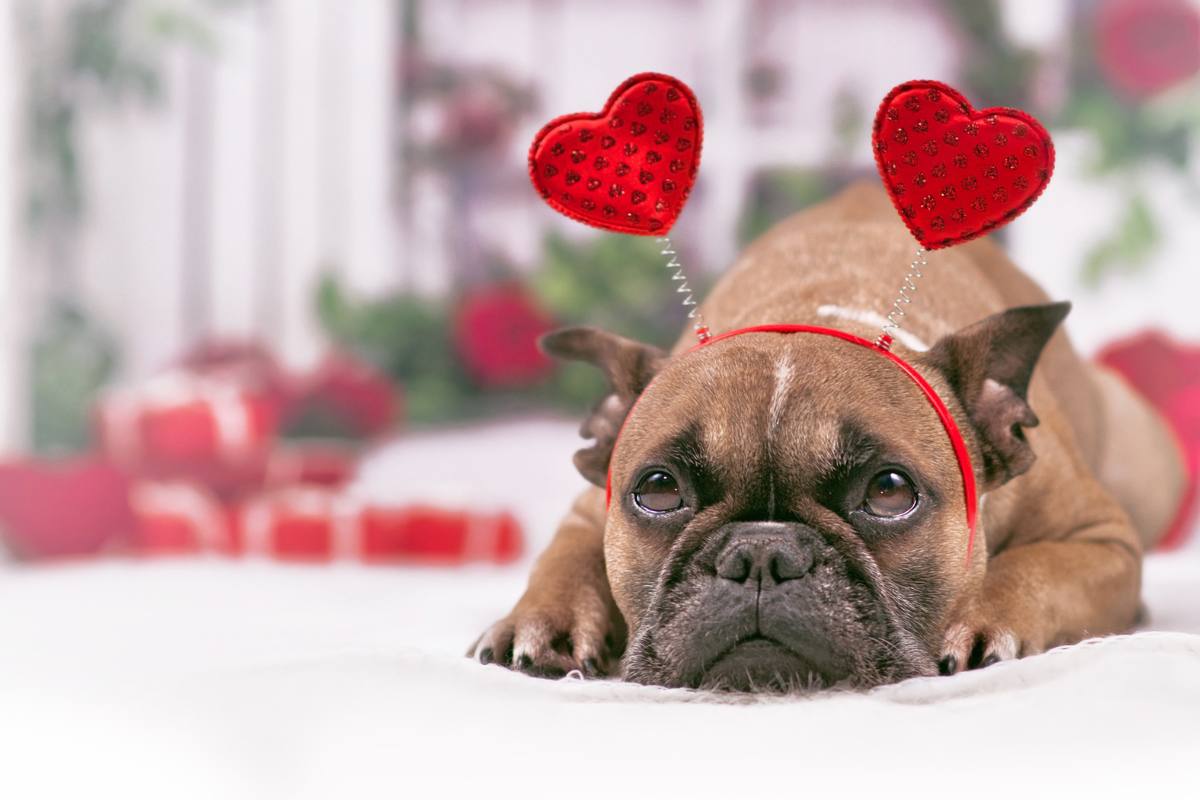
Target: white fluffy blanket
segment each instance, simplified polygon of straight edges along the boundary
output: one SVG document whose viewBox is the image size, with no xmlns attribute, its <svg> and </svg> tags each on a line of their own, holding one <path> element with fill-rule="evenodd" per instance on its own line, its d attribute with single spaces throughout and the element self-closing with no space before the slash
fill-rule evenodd
<svg viewBox="0 0 1200 800">
<path fill-rule="evenodd" d="M 1098 641 L 952 678 L 921 679 L 863 694 L 827 694 L 805 699 L 730 700 L 603 681 L 542 681 L 471 663 L 461 655 L 474 636 L 512 603 L 524 584 L 527 561 L 510 568 L 414 569 L 285 566 L 216 560 L 120 561 L 42 568 L 0 567 L 0 797 L 311 798 L 685 796 L 863 796 L 1085 796 L 1200 795 L 1200 551 L 1149 559 L 1145 592 L 1155 631 Z M 531 422 L 405 440 L 376 454 L 360 484 L 365 494 L 517 505 L 538 549 L 578 483 L 565 466 L 576 441 L 571 425 Z"/>
</svg>

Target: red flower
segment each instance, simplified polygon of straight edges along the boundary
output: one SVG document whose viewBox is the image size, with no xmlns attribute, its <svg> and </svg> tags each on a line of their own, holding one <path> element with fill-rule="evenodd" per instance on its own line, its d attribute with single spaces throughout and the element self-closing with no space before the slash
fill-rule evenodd
<svg viewBox="0 0 1200 800">
<path fill-rule="evenodd" d="M 366 438 L 389 431 L 397 421 L 402 402 L 398 389 L 388 377 L 370 364 L 346 352 L 335 352 L 328 355 L 309 378 L 305 380 L 289 413 L 289 425 L 303 427 L 315 425 L 325 433 L 332 427 L 339 435 Z"/>
<path fill-rule="evenodd" d="M 1095 22 L 1096 47 L 1099 65 L 1110 83 L 1123 94 L 1133 99 L 1142 99 L 1180 82 L 1200 70 L 1200 12 L 1186 0 L 1110 0 L 1100 9 Z"/>
<path fill-rule="evenodd" d="M 543 377 L 550 369 L 550 362 L 537 347 L 537 339 L 552 328 L 552 322 L 519 285 L 510 283 L 491 286 L 467 295 L 459 308 L 455 325 L 455 337 L 457 348 L 470 374 L 484 387 L 507 388 L 528 385 Z"/>
</svg>

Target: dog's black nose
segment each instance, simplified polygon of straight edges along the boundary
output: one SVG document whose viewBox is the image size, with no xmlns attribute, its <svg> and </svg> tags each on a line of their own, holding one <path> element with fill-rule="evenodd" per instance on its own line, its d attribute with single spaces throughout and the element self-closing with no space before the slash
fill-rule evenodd
<svg viewBox="0 0 1200 800">
<path fill-rule="evenodd" d="M 801 578 L 810 572 L 814 564 L 814 549 L 811 536 L 803 527 L 793 523 L 775 522 L 746 522 L 729 525 L 729 536 L 725 546 L 716 559 L 716 571 L 720 577 L 737 583 L 776 584 Z"/>
</svg>

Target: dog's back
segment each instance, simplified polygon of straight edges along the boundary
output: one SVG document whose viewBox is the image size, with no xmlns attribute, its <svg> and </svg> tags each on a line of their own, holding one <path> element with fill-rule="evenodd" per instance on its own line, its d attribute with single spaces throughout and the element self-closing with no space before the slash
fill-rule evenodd
<svg viewBox="0 0 1200 800">
<path fill-rule="evenodd" d="M 783 221 L 754 243 L 722 278 L 700 308 L 714 332 L 765 323 L 806 323 L 842 328 L 873 339 L 884 322 L 918 248 L 886 196 L 875 184 L 857 183 L 830 200 Z M 1031 388 L 1032 406 L 1045 422 L 1053 417 L 1083 459 L 1128 512 L 1148 547 L 1164 535 L 1186 490 L 1187 470 L 1168 426 L 1149 405 L 1112 374 L 1082 359 L 1061 330 L 1046 347 Z M 940 338 L 1006 308 L 1048 302 L 1048 295 L 1013 263 L 992 240 L 985 238 L 931 253 L 895 346 L 898 352 L 925 349 Z M 676 352 L 695 344 L 687 331 L 676 345 Z M 1037 481 L 1035 469 L 1022 482 Z"/>
</svg>

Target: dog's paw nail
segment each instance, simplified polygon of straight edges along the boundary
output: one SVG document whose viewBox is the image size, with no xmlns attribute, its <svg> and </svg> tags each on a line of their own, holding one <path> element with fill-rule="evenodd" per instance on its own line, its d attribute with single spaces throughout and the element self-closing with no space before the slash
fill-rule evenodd
<svg viewBox="0 0 1200 800">
<path fill-rule="evenodd" d="M 582 668 L 583 674 L 587 677 L 599 677 L 600 671 L 596 662 L 594 659 L 588 658 L 583 661 Z"/>
<path fill-rule="evenodd" d="M 492 663 L 494 660 L 494 654 L 492 648 L 486 647 L 479 651 L 479 659 L 480 663 L 486 665 Z"/>
<path fill-rule="evenodd" d="M 533 662 L 530 656 L 526 654 L 521 654 L 517 660 L 517 667 L 522 671 L 527 671 L 533 666 Z"/>
<path fill-rule="evenodd" d="M 985 668 L 1000 662 L 1000 657 L 996 654 L 993 653 L 986 656 L 982 661 L 979 668 Z"/>
<path fill-rule="evenodd" d="M 948 655 L 941 660 L 938 666 L 940 674 L 944 676 L 955 674 L 958 670 L 958 665 L 957 658 L 952 655 Z"/>
</svg>

